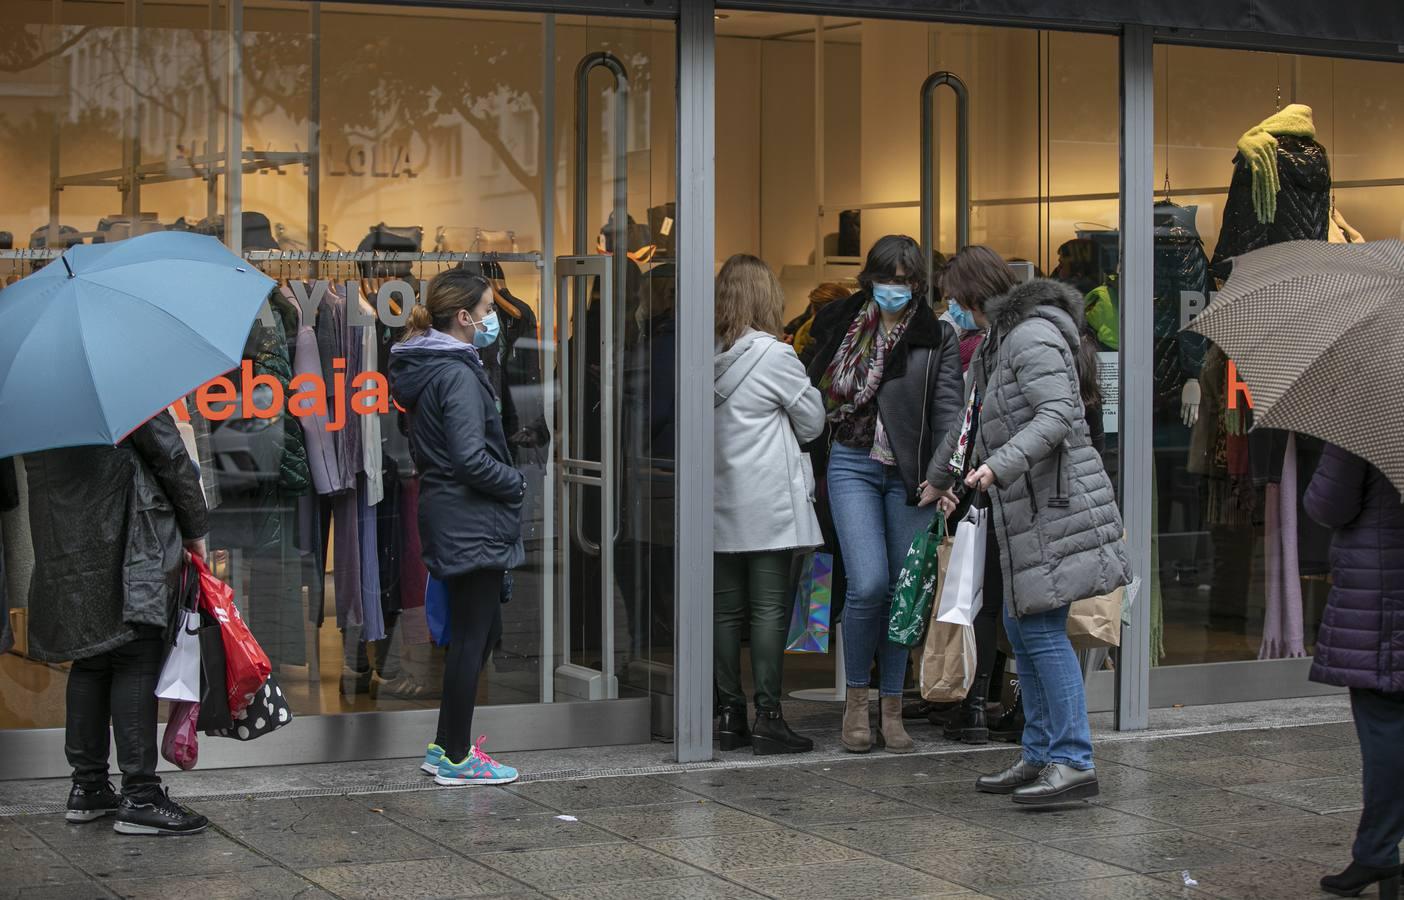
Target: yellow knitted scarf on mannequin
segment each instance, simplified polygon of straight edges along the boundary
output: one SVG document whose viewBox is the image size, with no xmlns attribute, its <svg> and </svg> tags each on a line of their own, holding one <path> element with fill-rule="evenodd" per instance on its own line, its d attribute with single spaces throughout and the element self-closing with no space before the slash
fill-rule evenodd
<svg viewBox="0 0 1404 900">
<path fill-rule="evenodd" d="M 1302 104 L 1291 104 L 1252 128 L 1239 139 L 1237 148 L 1250 168 L 1252 179 L 1252 200 L 1259 223 L 1269 223 L 1275 220 L 1278 193 L 1280 189 L 1277 152 L 1277 137 L 1285 135 L 1306 138 L 1314 138 L 1315 132 L 1311 108 Z"/>
</svg>

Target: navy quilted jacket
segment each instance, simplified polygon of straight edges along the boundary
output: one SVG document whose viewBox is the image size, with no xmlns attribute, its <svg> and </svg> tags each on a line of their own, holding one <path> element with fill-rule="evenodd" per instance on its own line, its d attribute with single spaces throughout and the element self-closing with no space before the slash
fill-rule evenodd
<svg viewBox="0 0 1404 900">
<path fill-rule="evenodd" d="M 1404 693 L 1404 508 L 1399 491 L 1375 467 L 1337 447 L 1328 445 L 1305 497 L 1305 507 L 1313 519 L 1335 531 L 1331 549 L 1332 586 L 1317 642 L 1310 679 L 1327 684 Z"/>
</svg>

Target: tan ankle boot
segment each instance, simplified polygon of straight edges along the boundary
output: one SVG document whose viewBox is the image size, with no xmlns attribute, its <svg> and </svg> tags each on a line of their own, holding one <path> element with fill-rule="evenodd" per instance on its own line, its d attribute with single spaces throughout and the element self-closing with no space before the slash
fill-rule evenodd
<svg viewBox="0 0 1404 900">
<path fill-rule="evenodd" d="M 880 725 L 882 741 L 886 751 L 893 753 L 910 753 L 914 751 L 914 743 L 905 730 L 902 718 L 902 701 L 900 697 L 880 697 Z"/>
<path fill-rule="evenodd" d="M 857 753 L 865 753 L 870 751 L 872 741 L 869 720 L 869 689 L 865 686 L 860 688 L 848 687 L 846 694 L 846 705 L 842 723 L 841 742 L 847 751 Z"/>
</svg>

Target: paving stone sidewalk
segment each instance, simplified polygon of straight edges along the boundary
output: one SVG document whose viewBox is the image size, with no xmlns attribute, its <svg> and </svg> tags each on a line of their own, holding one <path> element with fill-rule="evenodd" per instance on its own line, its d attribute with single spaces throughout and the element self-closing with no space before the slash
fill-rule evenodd
<svg viewBox="0 0 1404 900">
<path fill-rule="evenodd" d="M 778 765 L 693 769 L 650 775 L 529 781 L 503 788 L 427 789 L 390 792 L 194 801 L 215 826 L 205 835 L 179 839 L 119 837 L 106 825 L 70 826 L 54 813 L 0 818 L 0 898 L 405 898 L 428 897 L 736 900 L 765 897 L 804 900 L 862 900 L 958 896 L 1042 900 L 1118 898 L 1319 898 L 1316 879 L 1348 862 L 1361 789 L 1354 731 L 1349 722 L 1103 742 L 1097 762 L 1103 794 L 1096 802 L 1043 812 L 1014 808 L 1008 799 L 973 792 L 974 777 L 1012 762 L 1017 752 L 1005 746 L 898 756 L 787 758 Z"/>
</svg>

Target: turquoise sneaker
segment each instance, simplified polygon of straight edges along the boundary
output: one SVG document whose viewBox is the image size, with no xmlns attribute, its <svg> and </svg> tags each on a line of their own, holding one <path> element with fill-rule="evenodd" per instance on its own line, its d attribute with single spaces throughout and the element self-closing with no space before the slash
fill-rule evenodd
<svg viewBox="0 0 1404 900">
<path fill-rule="evenodd" d="M 454 763 L 446 755 L 442 758 L 435 779 L 437 784 L 451 787 L 473 785 L 498 785 L 511 783 L 519 778 L 518 770 L 495 761 L 480 749 L 485 739 L 483 735 L 471 750 L 467 758 L 459 763 Z"/>
<path fill-rule="evenodd" d="M 420 767 L 422 771 L 430 775 L 435 775 L 438 773 L 440 764 L 444 757 L 444 751 L 442 747 L 434 743 L 430 743 L 427 748 L 424 760 Z"/>
</svg>

